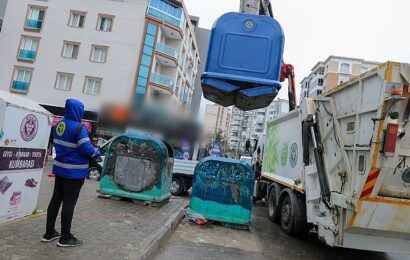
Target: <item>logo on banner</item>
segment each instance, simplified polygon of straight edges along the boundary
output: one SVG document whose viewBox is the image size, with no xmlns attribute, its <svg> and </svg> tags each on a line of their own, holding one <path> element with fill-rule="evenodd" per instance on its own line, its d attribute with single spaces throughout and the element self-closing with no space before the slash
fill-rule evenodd
<svg viewBox="0 0 410 260">
<path fill-rule="evenodd" d="M 33 140 L 38 132 L 39 124 L 38 120 L 36 116 L 32 114 L 30 114 L 25 117 L 24 117 L 20 127 L 20 133 L 21 137 L 24 141 L 29 142 Z"/>
<path fill-rule="evenodd" d="M 56 129 L 57 134 L 58 136 L 62 136 L 64 134 L 66 126 L 65 122 L 61 121 L 63 122 L 58 123 Z"/>
</svg>

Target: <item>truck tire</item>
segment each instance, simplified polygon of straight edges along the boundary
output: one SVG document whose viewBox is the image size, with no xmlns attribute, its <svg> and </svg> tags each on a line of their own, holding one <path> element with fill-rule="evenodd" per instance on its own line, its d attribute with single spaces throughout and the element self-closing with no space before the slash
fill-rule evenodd
<svg viewBox="0 0 410 260">
<path fill-rule="evenodd" d="M 272 184 L 269 190 L 267 202 L 268 216 L 271 221 L 275 223 L 280 223 L 280 212 L 279 201 L 280 187 L 278 184 L 274 183 L 275 184 Z"/>
<path fill-rule="evenodd" d="M 285 233 L 290 235 L 294 233 L 294 211 L 291 198 L 289 194 L 285 194 L 282 201 L 280 218 L 281 220 L 281 225 L 282 229 Z"/>
<path fill-rule="evenodd" d="M 300 194 L 290 189 L 287 188 L 282 191 L 280 198 L 281 209 L 280 212 L 281 225 L 282 229 L 285 233 L 290 235 L 297 234 L 304 234 L 307 230 L 306 209 L 304 197 Z"/>
<path fill-rule="evenodd" d="M 171 194 L 174 196 L 180 196 L 186 190 L 185 188 L 185 184 L 183 179 L 179 177 L 173 177 L 172 182 L 171 190 Z"/>
</svg>

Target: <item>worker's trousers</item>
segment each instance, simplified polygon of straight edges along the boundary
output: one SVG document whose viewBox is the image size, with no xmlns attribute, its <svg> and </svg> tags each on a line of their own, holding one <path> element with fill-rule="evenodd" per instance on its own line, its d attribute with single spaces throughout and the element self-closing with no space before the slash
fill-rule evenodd
<svg viewBox="0 0 410 260">
<path fill-rule="evenodd" d="M 68 179 L 56 176 L 54 190 L 50 203 L 48 207 L 47 216 L 46 232 L 49 236 L 55 233 L 55 224 L 59 209 L 62 203 L 61 220 L 61 239 L 69 239 L 71 236 L 71 225 L 74 213 L 74 209 L 78 199 L 80 191 L 84 183 L 84 179 Z"/>
</svg>

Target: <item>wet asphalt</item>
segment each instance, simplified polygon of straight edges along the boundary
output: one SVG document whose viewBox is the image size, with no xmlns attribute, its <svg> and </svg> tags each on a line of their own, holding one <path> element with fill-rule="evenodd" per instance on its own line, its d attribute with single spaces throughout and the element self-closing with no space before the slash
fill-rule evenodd
<svg viewBox="0 0 410 260">
<path fill-rule="evenodd" d="M 410 255 L 389 254 L 383 253 L 341 248 L 334 248 L 327 246 L 319 241 L 314 235 L 307 235 L 303 237 L 295 237 L 289 236 L 282 232 L 280 226 L 269 221 L 266 215 L 266 209 L 263 204 L 254 205 L 250 231 L 236 230 L 222 227 L 216 223 L 200 226 L 185 220 L 179 226 L 172 236 L 160 249 L 154 259 L 158 260 L 185 259 L 233 259 L 237 260 L 244 259 L 299 259 L 308 260 L 312 259 L 335 260 L 355 259 L 366 260 L 410 260 Z"/>
</svg>

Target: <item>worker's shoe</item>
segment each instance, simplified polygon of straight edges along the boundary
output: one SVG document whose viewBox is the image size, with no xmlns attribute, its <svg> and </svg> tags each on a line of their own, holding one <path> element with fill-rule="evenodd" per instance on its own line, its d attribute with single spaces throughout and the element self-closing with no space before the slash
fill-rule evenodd
<svg viewBox="0 0 410 260">
<path fill-rule="evenodd" d="M 62 236 L 61 235 L 59 232 L 55 231 L 54 233 L 50 235 L 46 233 L 43 237 L 42 236 L 41 242 L 48 243 L 58 239 Z"/>
<path fill-rule="evenodd" d="M 83 245 L 83 241 L 79 240 L 75 237 L 72 235 L 71 234 L 70 238 L 66 239 L 60 238 L 59 243 L 58 241 L 57 246 L 62 247 L 75 247 Z"/>
</svg>

